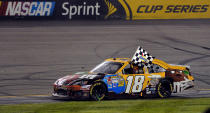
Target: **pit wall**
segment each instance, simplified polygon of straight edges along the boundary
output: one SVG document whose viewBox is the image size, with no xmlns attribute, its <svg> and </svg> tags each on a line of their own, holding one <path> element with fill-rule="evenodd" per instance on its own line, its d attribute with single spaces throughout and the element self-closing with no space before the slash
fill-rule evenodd
<svg viewBox="0 0 210 113">
<path fill-rule="evenodd" d="M 195 19 L 210 18 L 210 0 L 37 0 L 0 0 L 0 19 L 40 19 L 63 20 L 111 20 L 116 19 L 129 20 L 152 19 Z"/>
</svg>

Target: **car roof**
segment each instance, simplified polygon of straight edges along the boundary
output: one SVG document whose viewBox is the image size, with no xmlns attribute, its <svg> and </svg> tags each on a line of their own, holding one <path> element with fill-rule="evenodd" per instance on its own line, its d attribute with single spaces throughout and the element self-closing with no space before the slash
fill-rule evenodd
<svg viewBox="0 0 210 113">
<path fill-rule="evenodd" d="M 185 70 L 186 68 L 186 66 L 176 65 L 172 65 L 165 62 L 159 59 L 155 58 L 152 62 L 153 63 L 161 66 L 165 69 L 174 69 Z M 105 60 L 106 61 L 118 62 L 123 63 L 130 63 L 131 61 L 131 59 L 129 58 L 110 58 Z"/>
<path fill-rule="evenodd" d="M 111 58 L 104 60 L 107 61 L 118 62 L 123 63 L 128 63 L 132 60 L 129 58 Z"/>
</svg>

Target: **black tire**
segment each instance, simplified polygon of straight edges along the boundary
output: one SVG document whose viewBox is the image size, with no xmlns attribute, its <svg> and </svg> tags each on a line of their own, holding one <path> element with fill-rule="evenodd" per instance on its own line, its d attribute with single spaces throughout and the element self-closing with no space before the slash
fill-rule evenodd
<svg viewBox="0 0 210 113">
<path fill-rule="evenodd" d="M 173 89 L 172 83 L 168 80 L 167 79 L 164 79 L 160 80 L 159 84 L 157 86 L 157 96 L 161 98 L 165 98 L 170 97 Z"/>
<path fill-rule="evenodd" d="M 105 85 L 106 84 L 104 84 L 100 82 L 97 82 L 93 84 L 92 85 L 90 89 L 90 97 L 94 100 L 99 101 L 103 100 L 106 95 L 107 91 L 107 89 Z"/>
</svg>

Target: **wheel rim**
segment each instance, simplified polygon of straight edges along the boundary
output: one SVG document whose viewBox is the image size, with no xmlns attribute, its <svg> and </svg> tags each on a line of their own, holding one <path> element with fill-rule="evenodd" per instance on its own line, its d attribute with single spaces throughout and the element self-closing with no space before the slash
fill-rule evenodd
<svg viewBox="0 0 210 113">
<path fill-rule="evenodd" d="M 104 98 L 106 92 L 105 88 L 101 85 L 96 86 L 94 87 L 92 93 L 93 91 L 93 95 L 92 95 L 96 100 L 100 100 Z"/>
<path fill-rule="evenodd" d="M 162 83 L 159 85 L 158 92 L 160 97 L 164 98 L 165 97 L 169 97 L 171 94 L 171 84 L 169 84 L 165 82 L 166 83 Z"/>
</svg>

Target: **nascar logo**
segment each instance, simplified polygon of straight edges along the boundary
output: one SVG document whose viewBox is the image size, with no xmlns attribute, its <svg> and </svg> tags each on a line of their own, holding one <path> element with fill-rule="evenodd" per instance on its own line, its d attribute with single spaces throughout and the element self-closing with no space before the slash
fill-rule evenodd
<svg viewBox="0 0 210 113">
<path fill-rule="evenodd" d="M 54 8 L 55 4 L 55 2 L 22 2 L 12 1 L 10 2 L 0 2 L 0 9 L 4 9 L 0 12 L 1 15 L 6 16 L 51 16 L 53 13 Z"/>
</svg>

